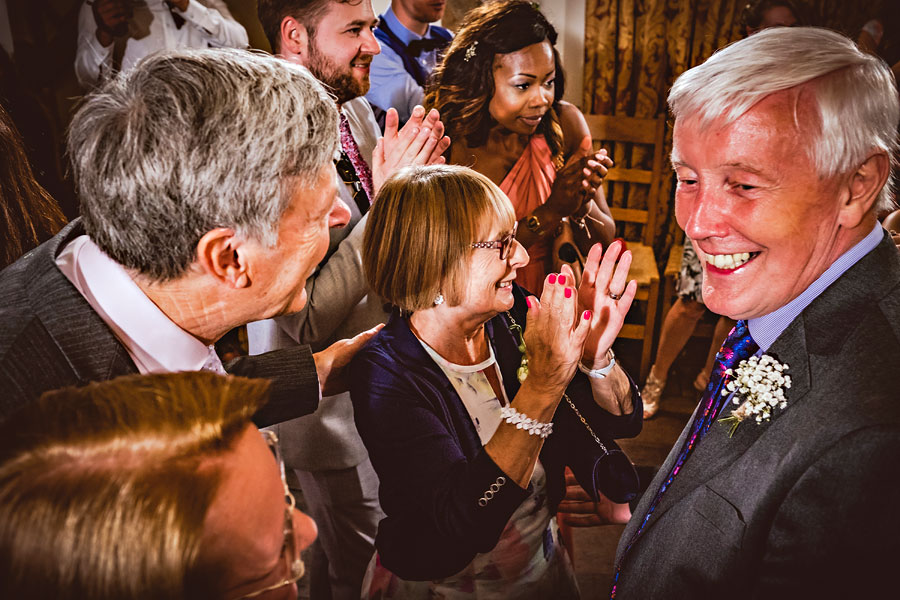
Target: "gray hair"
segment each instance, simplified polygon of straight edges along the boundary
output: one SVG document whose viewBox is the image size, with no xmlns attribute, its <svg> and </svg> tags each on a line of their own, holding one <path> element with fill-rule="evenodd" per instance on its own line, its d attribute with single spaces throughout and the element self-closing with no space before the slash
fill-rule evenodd
<svg viewBox="0 0 900 600">
<path fill-rule="evenodd" d="M 261 53 L 229 49 L 205 49 L 151 55 L 128 72 L 122 73 L 86 99 L 71 123 L 67 142 L 87 234 L 114 260 L 156 281 L 167 281 L 181 276 L 195 258 L 196 245 L 205 233 L 219 227 L 230 228 L 269 247 L 276 245 L 280 220 L 298 186 L 313 186 L 323 167 L 333 160 L 339 144 L 336 102 L 306 69 Z"/>
<path fill-rule="evenodd" d="M 821 177 L 830 177 L 860 165 L 874 150 L 886 152 L 893 165 L 898 146 L 897 127 L 900 116 L 900 103 L 893 75 L 883 60 L 859 50 L 851 40 L 840 34 L 826 29 L 809 27 L 789 28 L 776 27 L 764 30 L 714 53 L 706 62 L 682 74 L 673 85 L 667 100 L 675 118 L 699 118 L 701 128 L 721 119 L 730 124 L 768 95 L 804 84 L 818 78 L 811 88 L 822 121 L 821 130 L 807 137 L 809 154 Z M 892 207 L 893 174 L 879 194 L 876 209 L 886 210 Z"/>
</svg>

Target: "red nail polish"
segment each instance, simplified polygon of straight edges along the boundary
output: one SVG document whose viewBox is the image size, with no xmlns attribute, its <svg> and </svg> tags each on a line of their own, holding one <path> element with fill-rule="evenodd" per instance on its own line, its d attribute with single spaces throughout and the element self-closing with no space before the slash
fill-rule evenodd
<svg viewBox="0 0 900 600">
<path fill-rule="evenodd" d="M 586 310 L 583 314 L 583 318 L 588 321 L 590 321 L 592 317 L 592 314 L 590 310 Z"/>
<path fill-rule="evenodd" d="M 529 296 L 527 299 L 526 297 L 526 303 L 529 309 L 531 309 L 532 308 L 531 299 Z"/>
<path fill-rule="evenodd" d="M 571 298 L 572 294 L 572 288 L 566 288 L 564 292 L 565 299 L 566 298 Z"/>
<path fill-rule="evenodd" d="M 566 281 L 566 276 L 562 274 L 558 276 L 558 283 L 564 285 Z"/>
<path fill-rule="evenodd" d="M 557 279 L 555 274 L 550 274 L 548 278 L 548 282 L 551 284 L 555 284 Z"/>
</svg>

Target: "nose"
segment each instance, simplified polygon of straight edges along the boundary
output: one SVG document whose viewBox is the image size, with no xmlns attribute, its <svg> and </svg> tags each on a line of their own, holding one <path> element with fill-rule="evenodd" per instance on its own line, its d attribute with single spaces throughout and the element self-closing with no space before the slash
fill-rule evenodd
<svg viewBox="0 0 900 600">
<path fill-rule="evenodd" d="M 337 195 L 335 198 L 335 202 L 329 215 L 329 228 L 338 228 L 346 226 L 350 222 L 351 214 L 349 208 Z"/>
<path fill-rule="evenodd" d="M 532 97 L 532 106 L 539 106 L 548 107 L 552 105 L 554 98 L 554 90 L 543 85 L 534 85 L 533 88 L 536 92 Z"/>
<path fill-rule="evenodd" d="M 527 265 L 530 259 L 527 251 L 524 247 L 518 240 L 514 239 L 510 256 L 508 258 L 510 266 L 515 269 L 521 268 Z"/>
<path fill-rule="evenodd" d="M 360 48 L 360 52 L 372 55 L 376 55 L 380 53 L 381 49 L 372 29 L 365 27 L 361 35 L 362 42 Z"/>
<path fill-rule="evenodd" d="M 317 536 L 317 527 L 312 518 L 295 508 L 292 517 L 295 540 L 297 549 L 302 550 L 310 546 Z"/>
<path fill-rule="evenodd" d="M 727 215 L 729 211 L 725 200 L 712 190 L 707 189 L 701 184 L 697 193 L 690 195 L 676 193 L 676 217 L 679 224 L 690 239 L 696 240 L 717 237 L 726 237 L 728 229 Z"/>
</svg>

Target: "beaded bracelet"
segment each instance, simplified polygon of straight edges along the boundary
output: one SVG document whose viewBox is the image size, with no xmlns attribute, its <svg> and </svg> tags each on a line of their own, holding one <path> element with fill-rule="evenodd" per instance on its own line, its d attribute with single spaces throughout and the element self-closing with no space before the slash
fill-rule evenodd
<svg viewBox="0 0 900 600">
<path fill-rule="evenodd" d="M 553 427 L 553 423 L 543 423 L 528 417 L 514 408 L 508 405 L 501 410 L 501 416 L 508 423 L 514 425 L 519 429 L 525 430 L 530 435 L 538 435 L 543 439 L 547 437 L 552 433 Z"/>
</svg>

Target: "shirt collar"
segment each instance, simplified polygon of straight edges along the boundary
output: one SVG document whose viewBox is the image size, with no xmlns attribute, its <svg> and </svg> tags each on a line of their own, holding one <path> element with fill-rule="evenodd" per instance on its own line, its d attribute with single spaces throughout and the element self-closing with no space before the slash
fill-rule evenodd
<svg viewBox="0 0 900 600">
<path fill-rule="evenodd" d="M 821 275 L 805 290 L 792 301 L 771 313 L 748 321 L 748 325 L 751 335 L 760 348 L 758 354 L 766 352 L 769 348 L 794 319 L 814 300 L 851 267 L 868 253 L 876 247 L 883 237 L 883 229 L 878 222 L 867 236 L 835 260 L 829 268 Z"/>
<path fill-rule="evenodd" d="M 408 46 L 411 41 L 421 39 L 429 38 L 431 33 L 431 26 L 429 25 L 424 36 L 420 36 L 410 30 L 400 22 L 394 13 L 391 7 L 387 7 L 389 8 L 381 15 L 381 19 L 385 21 L 388 27 L 400 40 L 403 44 Z"/>
<path fill-rule="evenodd" d="M 84 235 L 76 238 L 63 249 L 55 261 L 61 270 L 114 333 L 129 353 L 140 373 L 195 371 L 203 369 L 211 359 L 211 348 L 176 324 L 148 298 L 123 267 L 107 256 L 88 236 Z"/>
</svg>

